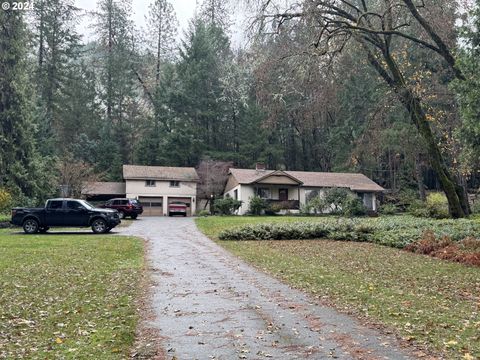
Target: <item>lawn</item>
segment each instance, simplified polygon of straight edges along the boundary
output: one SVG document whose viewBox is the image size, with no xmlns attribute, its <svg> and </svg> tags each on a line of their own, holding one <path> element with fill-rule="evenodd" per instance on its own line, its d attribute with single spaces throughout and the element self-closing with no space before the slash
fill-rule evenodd
<svg viewBox="0 0 480 360">
<path fill-rule="evenodd" d="M 419 343 L 435 353 L 440 353 L 447 358 L 462 358 L 469 359 L 480 358 L 480 269 L 435 259 L 376 244 L 325 240 L 245 241 L 218 241 L 218 235 L 222 230 L 251 223 L 306 221 L 306 218 L 284 217 L 208 217 L 196 219 L 199 228 L 231 252 L 288 283 L 334 305 L 339 309 L 354 313 L 367 320 L 385 325 L 407 341 Z M 322 218 L 311 218 L 311 221 L 323 221 Z"/>
<path fill-rule="evenodd" d="M 88 232 L 75 234 L 26 235 L 9 230 L 0 230 L 0 358 L 90 358 L 113 359 L 126 358 L 133 343 L 138 316 L 135 306 L 135 300 L 138 294 L 143 266 L 143 242 L 138 238 L 108 235 L 95 235 Z"/>
</svg>

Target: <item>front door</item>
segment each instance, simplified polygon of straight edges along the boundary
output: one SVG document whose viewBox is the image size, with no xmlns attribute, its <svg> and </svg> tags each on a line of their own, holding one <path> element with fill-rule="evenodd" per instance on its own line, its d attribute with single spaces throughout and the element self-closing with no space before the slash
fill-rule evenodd
<svg viewBox="0 0 480 360">
<path fill-rule="evenodd" d="M 279 200 L 282 201 L 287 201 L 288 199 L 288 189 L 284 188 L 285 189 L 279 189 Z"/>
</svg>

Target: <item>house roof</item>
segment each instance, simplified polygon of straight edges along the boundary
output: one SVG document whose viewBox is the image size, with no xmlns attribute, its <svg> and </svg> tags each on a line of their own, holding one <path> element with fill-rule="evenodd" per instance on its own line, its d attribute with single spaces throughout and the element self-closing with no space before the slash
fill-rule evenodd
<svg viewBox="0 0 480 360">
<path fill-rule="evenodd" d="M 130 179 L 139 179 L 146 180 L 144 179 L 159 180 L 172 180 L 185 181 L 198 182 L 199 178 L 196 171 L 193 167 L 173 167 L 151 166 L 129 165 L 123 165 L 123 178 L 127 180 Z"/>
<path fill-rule="evenodd" d="M 87 195 L 101 195 L 105 194 L 112 195 L 126 195 L 126 187 L 124 182 L 88 182 L 83 184 L 82 189 L 82 194 Z"/>
<path fill-rule="evenodd" d="M 270 177 L 276 177 L 274 176 L 281 177 L 286 177 L 290 179 L 298 184 L 302 184 L 302 181 L 301 181 L 287 172 L 285 171 L 279 170 L 275 170 L 277 171 L 271 171 L 267 173 L 259 178 L 258 178 L 253 182 L 260 182 Z"/>
<path fill-rule="evenodd" d="M 380 192 L 385 190 L 366 176 L 359 173 L 341 173 L 319 172 L 291 171 L 284 171 L 284 173 L 301 182 L 303 187 L 337 187 L 348 188 L 354 191 Z M 263 178 L 276 172 L 275 170 L 264 170 L 242 169 L 231 168 L 230 173 L 236 179 L 239 184 L 252 184 Z"/>
</svg>

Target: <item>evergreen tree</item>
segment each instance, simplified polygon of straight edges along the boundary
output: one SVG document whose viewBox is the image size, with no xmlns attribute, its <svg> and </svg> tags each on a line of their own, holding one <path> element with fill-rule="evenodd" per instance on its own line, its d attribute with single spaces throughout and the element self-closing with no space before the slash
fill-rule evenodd
<svg viewBox="0 0 480 360">
<path fill-rule="evenodd" d="M 35 127 L 32 120 L 32 105 L 30 101 L 32 93 L 28 88 L 30 82 L 27 76 L 27 29 L 21 11 L 7 10 L 0 12 L 0 145 L 0 185 L 9 188 L 19 200 L 26 196 L 34 203 L 43 201 L 46 194 L 50 194 L 56 190 L 51 170 L 51 158 L 40 158 L 36 150 L 35 141 Z"/>
</svg>

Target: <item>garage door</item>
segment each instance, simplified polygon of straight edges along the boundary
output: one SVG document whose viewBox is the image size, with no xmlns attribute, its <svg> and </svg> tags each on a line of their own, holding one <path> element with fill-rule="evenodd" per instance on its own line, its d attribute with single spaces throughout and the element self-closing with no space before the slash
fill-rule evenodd
<svg viewBox="0 0 480 360">
<path fill-rule="evenodd" d="M 149 216 L 162 216 L 163 214 L 163 197 L 139 197 L 139 200 L 143 207 L 144 211 L 142 215 Z"/>
<path fill-rule="evenodd" d="M 173 202 L 181 202 L 186 204 L 187 206 L 187 216 L 191 216 L 192 215 L 191 208 L 191 198 L 177 197 L 168 197 L 168 204 L 172 203 Z"/>
</svg>

